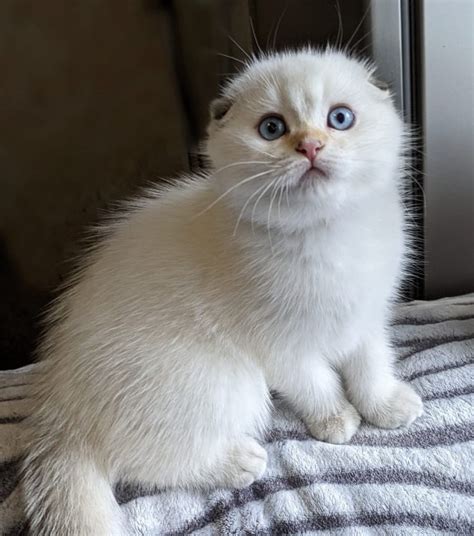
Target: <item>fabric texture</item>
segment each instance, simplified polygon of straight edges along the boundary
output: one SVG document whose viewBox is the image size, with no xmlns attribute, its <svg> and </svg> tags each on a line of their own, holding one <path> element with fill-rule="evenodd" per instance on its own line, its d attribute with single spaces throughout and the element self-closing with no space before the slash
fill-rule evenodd
<svg viewBox="0 0 474 536">
<path fill-rule="evenodd" d="M 218 490 L 208 493 L 171 490 L 144 490 L 139 484 L 118 483 L 116 497 L 130 521 L 133 535 L 257 535 L 316 534 L 324 531 L 334 535 L 393 534 L 399 535 L 456 534 L 474 534 L 474 502 L 473 498 L 474 444 L 473 380 L 474 376 L 474 294 L 428 302 L 417 301 L 398 306 L 393 324 L 393 342 L 399 354 L 398 368 L 400 376 L 411 382 L 424 401 L 426 413 L 408 429 L 383 431 L 364 424 L 348 445 L 331 445 L 314 440 L 286 404 L 276 396 L 273 423 L 264 440 L 270 463 L 262 479 L 244 490 Z M 26 534 L 22 517 L 17 468 L 23 452 L 18 430 L 30 406 L 26 390 L 36 369 L 34 365 L 19 370 L 0 373 L 0 532 L 9 536 Z"/>
</svg>

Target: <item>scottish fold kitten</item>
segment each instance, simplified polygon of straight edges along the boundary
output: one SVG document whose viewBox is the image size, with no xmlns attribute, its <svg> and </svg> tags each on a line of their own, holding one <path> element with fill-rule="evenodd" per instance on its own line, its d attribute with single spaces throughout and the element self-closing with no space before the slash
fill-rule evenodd
<svg viewBox="0 0 474 536">
<path fill-rule="evenodd" d="M 270 390 L 276 390 L 290 402 L 316 439 L 334 443 L 348 442 L 363 418 L 377 427 L 392 428 L 408 425 L 423 412 L 420 397 L 394 374 L 394 354 L 387 334 L 391 300 L 397 293 L 407 248 L 400 186 L 405 130 L 388 93 L 373 85 L 372 68 L 339 52 L 306 50 L 272 55 L 251 63 L 223 89 L 222 96 L 212 104 L 206 151 L 213 168 L 209 175 L 187 177 L 176 187 L 149 193 L 107 227 L 106 233 L 70 286 L 53 307 L 49 332 L 40 351 L 44 357 L 36 385 L 34 414 L 28 423 L 29 452 L 24 463 L 24 493 L 32 534 L 88 536 L 127 534 L 126 526 L 112 492 L 112 484 L 120 479 L 158 486 L 248 486 L 265 472 L 267 456 L 262 440 L 271 409 Z"/>
</svg>

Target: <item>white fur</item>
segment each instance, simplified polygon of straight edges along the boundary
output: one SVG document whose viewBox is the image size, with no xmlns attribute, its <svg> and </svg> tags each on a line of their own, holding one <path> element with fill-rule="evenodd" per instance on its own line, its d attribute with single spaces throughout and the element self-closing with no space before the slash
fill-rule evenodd
<svg viewBox="0 0 474 536">
<path fill-rule="evenodd" d="M 403 148 L 403 127 L 388 95 L 371 84 L 371 69 L 337 52 L 306 51 L 272 56 L 252 64 L 223 91 L 223 102 L 231 107 L 221 119 L 211 121 L 207 150 L 215 171 L 209 176 L 192 178 L 160 195 L 152 192 L 112 225 L 71 286 L 53 308 L 50 329 L 42 348 L 44 359 L 35 392 L 36 407 L 28 428 L 30 451 L 24 465 L 24 494 L 33 534 L 91 536 L 127 533 L 109 485 L 120 479 L 159 486 L 246 486 L 265 472 L 266 452 L 255 440 L 261 438 L 270 413 L 270 388 L 288 398 L 316 438 L 336 443 L 348 441 L 360 423 L 359 414 L 376 425 L 390 428 L 408 424 L 421 413 L 421 399 L 393 375 L 393 356 L 386 330 L 406 251 L 399 183 Z M 307 160 L 281 140 L 269 142 L 259 138 L 256 127 L 262 114 L 281 113 L 293 134 L 315 128 L 329 137 L 320 157 L 329 175 L 303 185 L 298 182 L 307 167 Z M 329 107 L 342 103 L 352 106 L 357 122 L 349 131 L 333 131 L 325 124 Z M 339 376 L 345 376 L 347 399 Z"/>
</svg>

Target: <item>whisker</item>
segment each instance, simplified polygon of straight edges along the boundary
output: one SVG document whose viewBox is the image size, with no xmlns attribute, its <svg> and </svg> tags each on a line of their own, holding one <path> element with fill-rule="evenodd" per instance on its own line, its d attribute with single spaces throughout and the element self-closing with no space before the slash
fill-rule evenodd
<svg viewBox="0 0 474 536">
<path fill-rule="evenodd" d="M 328 157 L 326 156 L 320 160 L 330 163 L 339 162 L 342 160 L 345 162 L 362 163 L 373 163 L 386 164 L 390 161 L 386 160 L 372 159 L 359 158 L 355 158 L 343 156 L 339 157 Z"/>
<path fill-rule="evenodd" d="M 256 35 L 254 24 L 252 18 L 253 17 L 249 17 L 250 26 L 253 37 L 253 38 L 261 56 L 264 56 L 264 53 L 260 45 Z"/>
<path fill-rule="evenodd" d="M 260 149 L 258 149 L 254 147 L 252 147 L 252 151 L 253 150 L 261 154 L 268 156 L 268 157 L 273 159 L 274 161 L 277 160 L 277 157 L 276 157 L 270 153 L 267 152 Z"/>
<path fill-rule="evenodd" d="M 287 206 L 289 208 L 290 208 L 289 197 L 289 193 L 290 185 L 288 181 L 286 185 L 285 191 Z"/>
<path fill-rule="evenodd" d="M 370 40 L 366 45 L 357 51 L 357 53 L 361 56 L 363 56 L 367 50 L 371 48 L 372 47 L 372 43 Z M 358 42 L 354 45 L 354 47 L 357 46 Z M 365 38 L 368 34 L 367 35 L 363 37 Z"/>
<path fill-rule="evenodd" d="M 234 38 L 229 35 L 228 36 L 228 37 L 243 53 L 250 61 L 251 62 L 253 62 L 253 57 L 237 42 Z"/>
<path fill-rule="evenodd" d="M 262 198 L 269 189 L 273 184 L 274 183 L 270 182 L 260 195 L 256 201 L 253 207 L 253 209 L 251 215 L 251 224 L 252 230 L 254 233 L 254 218 L 256 209 L 258 204 Z"/>
<path fill-rule="evenodd" d="M 235 236 L 242 217 L 248 205 L 253 197 L 258 194 L 262 191 L 262 189 L 266 187 L 266 184 L 264 184 L 258 188 L 255 192 L 251 194 L 245 203 L 239 214 L 236 224 L 233 231 L 233 236 Z"/>
<path fill-rule="evenodd" d="M 217 174 L 226 169 L 237 165 L 242 165 L 263 164 L 269 164 L 269 162 L 267 161 L 237 161 L 239 162 L 234 162 L 225 166 L 222 167 L 214 171 L 213 170 L 213 174 Z"/>
<path fill-rule="evenodd" d="M 273 155 L 272 154 L 252 146 L 251 150 L 253 150 L 259 153 L 263 154 L 267 156 L 273 160 L 277 160 L 277 157 Z M 246 148 L 248 148 L 248 144 L 245 142 L 244 138 L 242 138 L 232 133 L 232 137 L 242 146 Z"/>
<path fill-rule="evenodd" d="M 221 56 L 229 59 L 240 63 L 246 67 L 247 67 L 247 63 L 244 61 L 240 59 L 230 55 L 224 53 L 218 52 L 215 53 L 219 56 Z"/>
<path fill-rule="evenodd" d="M 371 35 L 372 31 L 371 29 L 367 32 L 353 44 L 350 51 L 349 50 L 349 54 L 353 54 L 359 44 L 369 36 Z M 370 42 L 366 45 L 360 50 L 357 52 L 360 54 L 372 45 L 372 43 Z"/>
<path fill-rule="evenodd" d="M 340 8 L 339 0 L 336 0 L 336 8 L 338 20 L 338 29 L 336 39 L 336 48 L 338 48 L 342 47 L 343 37 L 343 27 L 342 16 Z"/>
<path fill-rule="evenodd" d="M 353 39 L 357 34 L 357 33 L 364 22 L 372 6 L 370 1 L 369 4 L 364 13 L 361 19 L 350 38 L 346 44 L 344 48 L 345 53 L 349 53 L 349 47 Z"/>
<path fill-rule="evenodd" d="M 270 200 L 269 207 L 267 215 L 267 232 L 270 244 L 271 250 L 273 255 L 274 251 L 273 250 L 273 245 L 271 237 L 270 223 L 272 206 L 278 192 L 278 187 L 281 180 L 281 177 L 274 182 L 274 186 Z"/>
<path fill-rule="evenodd" d="M 288 8 L 288 1 L 278 20 L 276 26 L 272 42 L 272 50 L 275 51 L 277 37 L 278 33 L 282 20 L 285 15 Z"/>
<path fill-rule="evenodd" d="M 203 210 L 193 217 L 193 220 L 201 216 L 210 209 L 231 192 L 236 189 L 236 188 L 257 178 L 273 171 L 273 169 L 270 169 L 252 176 L 244 179 L 231 187 L 222 194 Z"/>
<path fill-rule="evenodd" d="M 285 188 L 287 184 L 286 183 L 283 185 L 285 186 L 280 188 L 280 192 L 278 202 L 278 217 L 280 224 L 281 225 L 282 225 L 281 210 L 281 205 L 283 193 Z"/>
</svg>

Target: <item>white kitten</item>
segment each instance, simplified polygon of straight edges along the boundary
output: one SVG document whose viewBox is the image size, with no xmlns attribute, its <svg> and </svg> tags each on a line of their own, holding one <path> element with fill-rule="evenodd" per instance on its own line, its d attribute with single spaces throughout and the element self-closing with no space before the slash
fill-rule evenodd
<svg viewBox="0 0 474 536">
<path fill-rule="evenodd" d="M 255 438 L 261 438 L 270 412 L 270 388 L 287 397 L 317 439 L 337 443 L 348 441 L 359 426 L 360 415 L 378 427 L 392 428 L 410 424 L 422 411 L 421 400 L 410 387 L 397 379 L 393 370 L 394 356 L 387 337 L 390 302 L 397 289 L 406 251 L 400 184 L 404 131 L 389 95 L 373 85 L 371 68 L 340 53 L 307 51 L 275 55 L 249 65 L 223 92 L 223 97 L 213 103 L 207 151 L 215 171 L 208 177 L 195 176 L 160 195 L 156 192 L 136 203 L 125 216 L 114 223 L 87 263 L 54 308 L 50 330 L 41 351 L 45 358 L 35 394 L 36 408 L 30 422 L 30 452 L 24 464 L 24 494 L 33 534 L 70 536 L 119 534 L 127 532 L 110 486 L 119 479 L 159 486 L 247 486 L 264 473 L 267 453 Z"/>
</svg>

